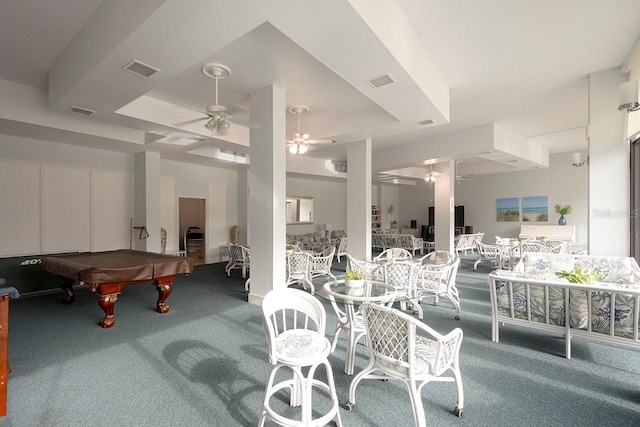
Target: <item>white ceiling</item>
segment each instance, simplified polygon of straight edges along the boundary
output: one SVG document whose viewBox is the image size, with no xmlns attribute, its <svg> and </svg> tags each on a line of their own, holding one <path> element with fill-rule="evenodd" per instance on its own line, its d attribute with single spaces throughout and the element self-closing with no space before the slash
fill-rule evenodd
<svg viewBox="0 0 640 427">
<path fill-rule="evenodd" d="M 0 79 L 49 91 L 38 113 L 51 115 L 51 122 L 44 126 L 41 116 L 0 111 L 0 132 L 47 136 L 42 127 L 51 127 L 51 136 L 61 131 L 84 135 L 72 143 L 129 152 L 147 149 L 161 152 L 163 158 L 200 162 L 199 156 L 182 153 L 202 145 L 184 148 L 161 143 L 165 139 L 196 135 L 210 139 L 201 122 L 181 124 L 204 116 L 205 106 L 214 103 L 214 81 L 202 75 L 201 66 L 214 61 L 228 66 L 233 74 L 220 82 L 219 102 L 231 108 L 238 123 L 249 122 L 249 94 L 273 83 L 285 87 L 288 107 L 301 103 L 311 108 L 301 119 L 302 130 L 315 139 L 336 138 L 337 144 L 317 145 L 306 155 L 326 159 L 346 159 L 345 143 L 371 136 L 374 156 L 382 150 L 438 141 L 479 125 L 495 123 L 533 142 L 548 145 L 550 153 L 585 149 L 588 118 L 588 74 L 621 65 L 632 51 L 640 35 L 640 0 L 464 0 L 328 1 L 282 0 L 275 6 L 249 0 L 226 1 L 194 0 L 190 2 L 147 0 L 121 5 L 93 0 L 48 0 L 46 9 L 39 0 L 0 1 Z M 249 152 L 248 130 L 236 123 L 227 137 L 214 139 L 216 146 Z M 163 70 L 150 78 L 142 79 L 120 69 L 134 58 Z M 466 158 L 460 169 L 473 165 L 473 174 L 504 171 L 499 162 L 477 158 Z M 370 88 L 365 80 L 389 72 L 398 82 L 378 89 Z M 98 111 L 93 116 L 77 118 L 65 110 L 72 104 Z M 287 137 L 297 130 L 295 117 L 287 113 Z M 414 122 L 431 117 L 437 124 L 421 128 Z M 433 162 L 427 152 L 414 163 Z M 3 95 L 0 103 L 17 102 Z M 85 130 L 87 120 L 94 125 L 91 131 Z M 408 165 L 388 165 L 390 170 Z"/>
</svg>

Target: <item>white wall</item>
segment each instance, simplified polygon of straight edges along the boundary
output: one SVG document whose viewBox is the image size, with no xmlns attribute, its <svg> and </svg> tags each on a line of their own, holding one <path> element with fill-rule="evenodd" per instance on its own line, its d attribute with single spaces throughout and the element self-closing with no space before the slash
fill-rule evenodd
<svg viewBox="0 0 640 427">
<path fill-rule="evenodd" d="M 596 255 L 629 256 L 630 248 L 630 184 L 629 145 L 625 139 L 624 127 L 627 113 L 618 111 L 619 99 L 619 86 L 623 81 L 618 68 L 614 68 L 590 74 L 589 79 L 589 180 L 590 220 L 589 235 L 590 253 Z"/>
<path fill-rule="evenodd" d="M 199 198 L 206 200 L 208 221 L 216 224 L 207 224 L 206 237 L 208 249 L 217 249 L 219 245 L 224 245 L 229 239 L 230 228 L 239 223 L 238 200 L 238 170 L 209 166 L 203 166 L 164 160 L 161 163 L 161 176 L 175 178 L 177 185 L 177 197 Z M 240 229 L 241 236 L 246 235 L 247 230 Z"/>
<path fill-rule="evenodd" d="M 400 204 L 400 185 L 380 185 L 380 197 L 379 207 L 381 208 L 382 216 L 382 229 L 387 229 L 391 228 L 391 222 L 395 220 L 398 224 L 397 227 L 399 230 L 402 224 L 399 220 L 401 217 L 402 206 Z M 390 205 L 393 205 L 395 211 L 390 216 L 388 213 L 388 209 Z"/>
<path fill-rule="evenodd" d="M 84 148 L 57 143 L 0 135 L 0 157 L 3 173 L 0 189 L 3 205 L 12 207 L 0 210 L 0 256 L 14 256 L 41 253 L 75 251 L 94 251 L 127 248 L 129 244 L 133 196 L 133 159 L 131 155 Z"/>
<path fill-rule="evenodd" d="M 99 251 L 129 247 L 130 221 L 133 216 L 134 189 L 133 191 L 134 155 L 80 147 L 52 142 L 0 135 L 0 170 L 0 192 L 4 207 L 0 212 L 0 256 L 30 255 L 38 253 L 83 250 Z M 217 224 L 220 230 L 227 230 L 238 222 L 238 170 L 208 167 L 161 160 L 161 224 L 168 232 L 167 251 L 177 250 L 177 197 L 209 198 L 209 183 L 217 183 L 227 190 L 216 195 L 218 206 L 224 206 L 225 215 L 216 212 L 217 218 L 226 217 L 224 225 Z M 209 245 L 216 248 L 225 242 L 214 241 Z"/>
<path fill-rule="evenodd" d="M 422 225 L 428 225 L 428 206 L 434 206 L 434 184 L 420 180 L 417 185 L 411 187 L 407 186 L 403 186 L 399 193 L 399 201 L 397 206 L 399 228 L 409 228 L 411 224 L 411 220 L 417 220 L 417 228 L 420 232 Z"/>
<path fill-rule="evenodd" d="M 347 196 L 347 185 L 346 180 L 318 179 L 288 176 L 286 183 L 288 196 L 305 196 L 314 198 L 314 224 L 305 224 L 287 225 L 287 234 L 302 234 L 314 232 L 318 232 L 323 233 L 322 228 L 323 224 L 330 224 L 332 230 L 347 230 L 347 208 L 346 204 Z"/>
<path fill-rule="evenodd" d="M 463 205 L 465 209 L 465 225 L 474 226 L 474 232 L 485 232 L 485 242 L 493 242 L 495 235 L 510 237 L 518 236 L 522 222 L 496 222 L 496 199 L 505 197 L 548 196 L 549 214 L 549 222 L 536 224 L 557 224 L 558 215 L 553 208 L 554 204 L 572 205 L 572 213 L 566 216 L 568 224 L 576 225 L 576 242 L 587 242 L 588 195 L 587 190 L 588 183 L 587 166 L 580 168 L 571 166 L 573 152 L 550 155 L 550 168 L 526 171 L 476 176 L 473 181 L 465 181 L 455 185 L 455 205 Z M 401 190 L 401 224 L 409 224 L 409 219 L 418 219 L 418 228 L 428 222 L 428 207 L 433 205 L 433 190 L 431 184 L 419 183 L 416 187 L 404 186 Z M 582 152 L 582 156 L 586 159 L 586 152 Z"/>
</svg>

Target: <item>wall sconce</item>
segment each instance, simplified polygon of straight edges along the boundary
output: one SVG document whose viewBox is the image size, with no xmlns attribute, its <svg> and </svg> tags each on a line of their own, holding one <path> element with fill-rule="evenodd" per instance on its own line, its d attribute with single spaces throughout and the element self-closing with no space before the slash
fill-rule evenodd
<svg viewBox="0 0 640 427">
<path fill-rule="evenodd" d="M 640 110 L 640 104 L 638 101 L 638 81 L 632 80 L 627 82 L 623 83 L 619 86 L 620 96 L 620 104 L 618 108 L 619 111 L 626 110 L 627 113 L 635 111 Z"/>
<path fill-rule="evenodd" d="M 587 158 L 583 161 L 581 161 L 581 157 L 580 153 L 574 153 L 573 156 L 573 161 L 572 166 L 577 167 L 581 167 L 589 164 L 589 158 L 587 155 Z"/>
</svg>

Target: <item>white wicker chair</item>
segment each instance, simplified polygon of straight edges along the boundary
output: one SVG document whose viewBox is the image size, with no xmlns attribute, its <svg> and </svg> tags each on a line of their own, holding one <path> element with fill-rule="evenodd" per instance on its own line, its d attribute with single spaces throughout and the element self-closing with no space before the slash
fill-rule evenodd
<svg viewBox="0 0 640 427">
<path fill-rule="evenodd" d="M 331 272 L 331 268 L 334 256 L 335 251 L 335 247 L 331 246 L 320 253 L 312 256 L 311 275 L 311 279 L 318 277 L 325 276 L 329 277 L 333 280 L 336 280 L 336 276 Z"/>
<path fill-rule="evenodd" d="M 402 310 L 406 310 L 406 304 L 408 303 L 412 305 L 419 318 L 422 319 L 423 315 L 423 311 L 418 301 L 417 290 L 417 283 L 420 269 L 416 263 L 405 261 L 398 261 L 382 265 L 382 273 L 383 281 L 388 284 L 393 286 L 397 290 L 396 301 L 399 302 Z"/>
<path fill-rule="evenodd" d="M 231 269 L 242 269 L 242 277 L 243 279 L 247 277 L 247 271 L 250 267 L 250 250 L 244 246 L 228 243 L 227 244 L 229 255 L 229 260 L 225 268 L 228 277 L 230 277 Z"/>
<path fill-rule="evenodd" d="M 569 245 L 567 252 L 568 253 L 574 255 L 587 255 L 588 253 L 588 246 L 585 242 L 580 244 L 573 244 Z"/>
<path fill-rule="evenodd" d="M 372 241 L 372 249 L 379 250 L 381 251 L 384 250 L 384 246 L 383 237 L 381 234 L 377 233 L 373 233 L 372 236 L 371 243 Z"/>
<path fill-rule="evenodd" d="M 388 248 L 379 254 L 378 256 L 374 257 L 374 261 L 378 262 L 393 261 L 402 261 L 409 260 L 413 259 L 413 255 L 408 250 L 401 248 Z"/>
<path fill-rule="evenodd" d="M 381 265 L 375 262 L 363 260 L 358 260 L 354 258 L 349 254 L 347 254 L 347 271 L 352 270 L 358 270 L 363 272 L 364 279 L 373 280 L 382 280 L 381 269 Z"/>
<path fill-rule="evenodd" d="M 526 240 L 515 246 L 511 247 L 510 252 L 510 266 L 512 267 L 516 265 L 525 254 L 530 253 L 545 253 L 545 246 L 540 243 L 536 242 L 531 242 L 531 238 Z"/>
<path fill-rule="evenodd" d="M 479 263 L 487 261 L 490 262 L 497 267 L 502 268 L 503 252 L 499 246 L 486 244 L 476 240 L 476 248 L 478 252 L 478 259 L 473 266 L 473 270 L 476 270 Z"/>
<path fill-rule="evenodd" d="M 544 247 L 543 251 L 547 253 L 557 253 L 562 254 L 567 253 L 569 246 L 566 241 L 556 240 L 548 240 L 542 243 Z"/>
<path fill-rule="evenodd" d="M 440 297 L 448 299 L 453 305 L 456 311 L 455 319 L 460 321 L 461 315 L 461 305 L 458 290 L 456 286 L 456 280 L 460 259 L 456 257 L 452 261 L 443 263 L 427 263 L 423 264 L 420 272 L 418 283 L 418 299 L 420 303 L 425 298 L 433 297 L 433 305 L 438 305 Z"/>
<path fill-rule="evenodd" d="M 371 355 L 367 366 L 353 378 L 349 390 L 349 399 L 345 405 L 346 410 L 351 410 L 356 402 L 355 393 L 358 383 L 364 379 L 401 380 L 408 387 L 412 403 L 415 423 L 418 427 L 426 426 L 425 414 L 421 398 L 421 391 L 424 385 L 432 381 L 455 382 L 455 405 L 453 413 L 461 417 L 464 403 L 463 387 L 459 363 L 459 352 L 463 336 L 462 330 L 458 328 L 443 336 L 422 322 L 406 314 L 394 309 L 374 304 L 364 304 L 359 307 L 365 322 Z M 445 375 L 450 371 L 452 375 Z"/>
<path fill-rule="evenodd" d="M 325 336 L 326 312 L 321 302 L 316 298 L 301 290 L 286 288 L 269 291 L 265 296 L 262 303 L 265 330 L 269 351 L 269 362 L 272 366 L 268 379 L 264 401 L 258 426 L 263 426 L 267 418 L 283 426 L 325 426 L 330 420 L 335 419 L 337 425 L 342 426 L 339 411 L 339 405 L 331 365 L 328 360 L 332 345 Z M 271 400 L 278 401 L 281 390 L 290 390 L 290 406 L 300 407 L 299 419 L 288 418 L 276 412 L 270 405 Z M 328 412 L 313 420 L 314 411 L 311 404 L 318 398 L 313 392 L 313 388 L 324 390 L 330 402 Z M 276 375 L 281 368 L 289 369 L 293 374 L 292 378 L 276 382 Z M 314 377 L 319 366 L 325 366 L 327 382 Z M 307 374 L 303 374 L 303 368 L 307 369 Z"/>
<path fill-rule="evenodd" d="M 340 238 L 340 242 L 337 248 L 335 255 L 337 259 L 338 262 L 341 262 L 340 257 L 342 256 L 346 256 L 348 251 L 348 246 L 347 248 L 348 243 L 348 239 L 349 238 L 345 237 L 341 239 Z"/>
<path fill-rule="evenodd" d="M 286 286 L 296 283 L 302 283 L 305 290 L 309 287 L 311 294 L 315 294 L 315 289 L 311 279 L 312 257 L 310 254 L 303 252 L 294 252 L 287 256 L 287 277 Z"/>
</svg>

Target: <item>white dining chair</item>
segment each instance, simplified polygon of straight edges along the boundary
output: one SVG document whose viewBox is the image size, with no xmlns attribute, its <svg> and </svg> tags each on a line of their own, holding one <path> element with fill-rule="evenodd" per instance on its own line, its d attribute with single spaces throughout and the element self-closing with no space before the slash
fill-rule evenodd
<svg viewBox="0 0 640 427">
<path fill-rule="evenodd" d="M 315 291 L 315 288 L 311 279 L 312 257 L 311 255 L 305 252 L 294 252 L 291 254 L 287 255 L 287 268 L 286 272 L 287 274 L 286 287 L 296 283 L 301 283 L 306 291 L 307 287 L 313 295 Z"/>
<path fill-rule="evenodd" d="M 464 404 L 463 387 L 459 361 L 459 353 L 463 335 L 462 329 L 456 328 L 446 335 L 442 335 L 419 320 L 395 309 L 380 305 L 367 303 L 360 306 L 360 310 L 364 319 L 368 337 L 367 342 L 371 352 L 369 361 L 365 368 L 354 377 L 349 388 L 349 396 L 345 408 L 350 411 L 356 403 L 356 387 L 363 379 L 390 380 L 398 380 L 403 382 L 409 391 L 413 410 L 415 425 L 419 427 L 426 427 L 425 414 L 420 391 L 428 383 L 434 381 L 455 382 L 455 404 L 453 412 L 456 416 L 461 417 Z"/>
<path fill-rule="evenodd" d="M 456 279 L 458 270 L 460 263 L 460 258 L 456 257 L 453 261 L 442 264 L 423 264 L 420 270 L 417 293 L 419 302 L 422 303 L 424 298 L 433 298 L 433 306 L 438 305 L 440 298 L 446 299 L 453 305 L 456 312 L 455 316 L 455 320 L 460 320 L 461 316 L 461 304 L 458 290 L 456 284 Z"/>
<path fill-rule="evenodd" d="M 382 280 L 386 283 L 393 286 L 397 290 L 395 301 L 399 302 L 401 310 L 406 310 L 407 303 L 411 305 L 421 320 L 423 316 L 423 309 L 418 301 L 417 288 L 417 284 L 420 269 L 417 263 L 406 261 L 398 261 L 382 265 Z"/>
<path fill-rule="evenodd" d="M 336 277 L 331 271 L 332 264 L 335 252 L 335 247 L 331 246 L 321 252 L 317 254 L 312 255 L 311 275 L 311 279 L 319 277 L 325 277 L 333 279 L 331 280 L 336 280 Z"/>
</svg>

